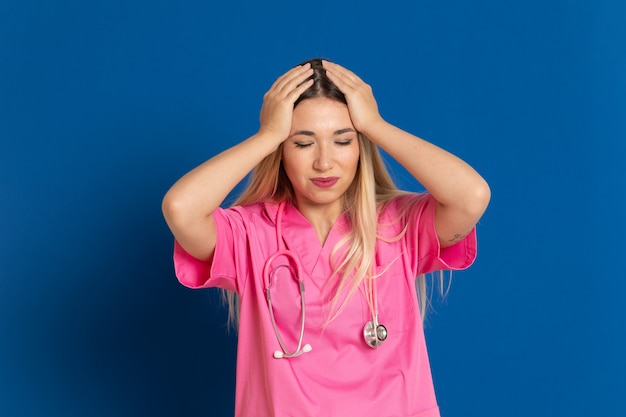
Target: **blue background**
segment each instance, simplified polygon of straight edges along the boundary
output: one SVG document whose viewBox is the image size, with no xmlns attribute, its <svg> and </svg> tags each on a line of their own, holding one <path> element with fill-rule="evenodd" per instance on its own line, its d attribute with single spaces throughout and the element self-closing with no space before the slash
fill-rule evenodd
<svg viewBox="0 0 626 417">
<path fill-rule="evenodd" d="M 393 123 L 430 140 L 465 159 L 487 178 L 492 188 L 493 200 L 479 227 L 479 257 L 472 269 L 456 274 L 451 293 L 429 318 L 427 332 L 436 387 L 444 416 L 626 416 L 626 308 L 624 304 L 626 109 L 626 3 L 621 1 L 529 0 L 522 2 L 475 0 L 265 2 L 151 1 L 36 1 L 2 0 L 0 12 L 0 416 L 227 416 L 233 414 L 235 337 L 224 330 L 225 315 L 213 291 L 191 291 L 176 283 L 171 262 L 172 238 L 161 217 L 160 200 L 171 184 L 187 170 L 255 132 L 263 93 L 288 68 L 310 57 L 325 56 L 352 69 L 373 86 L 382 115 Z M 396 164 L 391 167 L 403 187 L 421 189 Z"/>
</svg>

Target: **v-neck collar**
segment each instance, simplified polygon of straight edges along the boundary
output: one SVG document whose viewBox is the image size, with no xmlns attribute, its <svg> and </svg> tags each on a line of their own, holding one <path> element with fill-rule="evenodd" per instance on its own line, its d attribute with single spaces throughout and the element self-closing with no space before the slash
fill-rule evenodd
<svg viewBox="0 0 626 417">
<path fill-rule="evenodd" d="M 330 230 L 324 244 L 322 245 L 313 226 L 296 207 L 286 201 L 281 223 L 282 227 L 282 237 L 286 247 L 298 257 L 306 274 L 310 276 L 315 284 L 322 287 L 328 278 L 330 269 L 329 261 L 331 252 L 337 243 L 348 230 L 348 222 L 345 214 L 340 215 Z M 276 220 L 279 204 L 273 203 L 266 203 L 266 211 L 274 224 Z"/>
</svg>

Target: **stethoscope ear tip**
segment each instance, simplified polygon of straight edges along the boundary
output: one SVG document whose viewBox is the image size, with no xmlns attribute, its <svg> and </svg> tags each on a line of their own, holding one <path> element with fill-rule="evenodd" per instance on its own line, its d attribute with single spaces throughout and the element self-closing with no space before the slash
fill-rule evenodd
<svg viewBox="0 0 626 417">
<path fill-rule="evenodd" d="M 297 351 L 293 353 L 286 353 L 279 350 L 277 350 L 273 353 L 273 357 L 276 359 L 287 358 L 293 358 L 301 355 L 302 354 L 310 352 L 312 348 L 310 344 L 307 344 L 302 347 L 302 349 Z"/>
</svg>

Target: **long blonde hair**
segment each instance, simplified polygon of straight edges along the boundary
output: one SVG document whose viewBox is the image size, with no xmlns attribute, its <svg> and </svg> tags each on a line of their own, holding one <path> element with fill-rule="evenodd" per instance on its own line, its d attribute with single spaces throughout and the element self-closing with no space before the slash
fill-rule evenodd
<svg viewBox="0 0 626 417">
<path fill-rule="evenodd" d="M 378 278 L 374 275 L 376 242 L 378 238 L 378 221 L 379 215 L 390 201 L 408 193 L 396 187 L 385 165 L 378 149 L 365 135 L 358 133 L 359 151 L 359 162 L 354 180 L 344 195 L 344 213 L 350 225 L 348 232 L 336 245 L 331 254 L 331 263 L 333 267 L 333 274 L 327 283 L 332 289 L 333 294 L 328 303 L 329 310 L 328 323 L 339 315 L 351 297 L 361 288 L 366 292 L 366 298 L 372 295 L 367 293 L 368 286 L 362 285 L 365 280 Z M 294 191 L 281 162 L 282 146 L 263 159 L 251 173 L 246 188 L 232 205 L 246 205 L 261 202 L 295 202 Z M 294 107 L 306 98 L 325 97 L 347 104 L 344 95 L 326 76 L 319 59 L 309 60 L 314 70 L 314 83 L 296 102 Z M 234 292 L 224 290 L 222 294 L 229 310 L 229 324 L 236 325 L 238 321 L 239 309 L 239 299 Z M 423 320 L 429 300 L 425 276 L 421 275 L 417 279 L 416 286 Z M 401 218 L 411 206 L 401 207 Z M 401 238 L 406 231 L 405 226 L 397 238 Z"/>
</svg>

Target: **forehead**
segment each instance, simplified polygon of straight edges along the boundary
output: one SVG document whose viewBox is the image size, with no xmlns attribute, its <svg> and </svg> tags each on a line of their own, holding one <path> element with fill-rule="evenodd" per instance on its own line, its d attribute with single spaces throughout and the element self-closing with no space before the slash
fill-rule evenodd
<svg viewBox="0 0 626 417">
<path fill-rule="evenodd" d="M 325 127 L 338 128 L 353 128 L 347 105 L 338 101 L 326 98 L 312 98 L 301 101 L 293 111 L 292 128 L 310 128 L 317 127 L 321 129 Z"/>
</svg>

